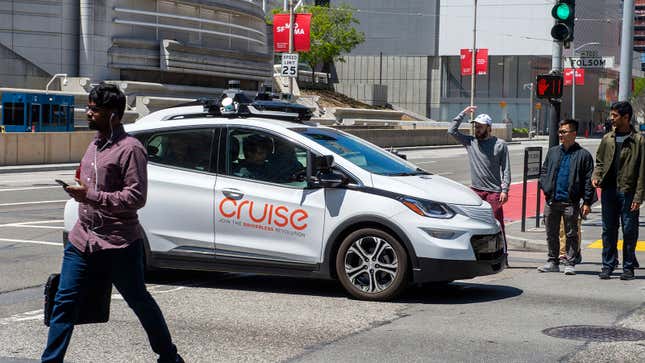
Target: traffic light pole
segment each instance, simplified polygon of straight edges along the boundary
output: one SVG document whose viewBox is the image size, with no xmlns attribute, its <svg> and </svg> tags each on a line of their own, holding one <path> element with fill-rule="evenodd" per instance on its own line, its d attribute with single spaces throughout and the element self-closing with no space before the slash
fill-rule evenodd
<svg viewBox="0 0 645 363">
<path fill-rule="evenodd" d="M 633 41 L 634 0 L 624 0 L 623 5 L 623 19 L 621 41 L 621 55 L 620 64 L 619 87 L 619 101 L 629 101 L 631 94 L 632 71 Z"/>
<path fill-rule="evenodd" d="M 560 119 L 560 111 L 561 99 L 550 99 L 551 111 L 551 118 L 549 126 L 549 148 L 559 144 L 559 140 L 557 132 Z M 552 68 L 551 73 L 562 74 L 562 42 L 557 41 L 553 41 L 552 56 Z"/>
<path fill-rule="evenodd" d="M 470 106 L 474 106 L 475 93 L 476 89 L 476 55 L 477 51 L 476 46 L 476 35 L 477 13 L 477 0 L 474 0 L 473 31 L 473 42 L 471 64 L 471 89 Z M 471 130 L 471 135 L 474 135 L 474 124 L 471 123 Z M 471 111 L 470 120 L 472 123 L 475 113 Z"/>
</svg>

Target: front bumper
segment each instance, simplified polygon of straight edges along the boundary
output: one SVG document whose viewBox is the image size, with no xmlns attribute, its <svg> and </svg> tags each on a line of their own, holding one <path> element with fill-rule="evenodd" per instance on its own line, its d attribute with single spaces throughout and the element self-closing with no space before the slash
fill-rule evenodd
<svg viewBox="0 0 645 363">
<path fill-rule="evenodd" d="M 418 258 L 418 267 L 413 272 L 413 278 L 415 283 L 446 281 L 450 281 L 462 279 L 469 279 L 474 277 L 494 274 L 500 272 L 506 267 L 507 259 L 502 235 L 499 233 L 495 235 L 483 235 L 473 236 L 470 241 L 476 258 L 475 261 L 428 258 Z"/>
</svg>

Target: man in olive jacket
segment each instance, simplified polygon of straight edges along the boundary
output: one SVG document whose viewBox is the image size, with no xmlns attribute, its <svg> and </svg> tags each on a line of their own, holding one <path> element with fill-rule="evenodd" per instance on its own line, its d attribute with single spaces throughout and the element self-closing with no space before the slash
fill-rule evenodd
<svg viewBox="0 0 645 363">
<path fill-rule="evenodd" d="M 592 179 L 593 187 L 601 188 L 602 218 L 603 225 L 602 232 L 603 249 L 602 254 L 602 268 L 599 279 L 609 279 L 613 271 L 618 264 L 618 255 L 617 246 L 619 221 L 622 226 L 623 240 L 623 272 L 620 276 L 621 280 L 630 280 L 634 278 L 634 269 L 637 265 L 635 251 L 639 230 L 639 209 L 645 195 L 645 138 L 633 129 L 630 123 L 633 113 L 632 107 L 629 102 L 622 101 L 612 104 L 610 115 L 614 129 L 604 136 L 598 148 L 596 158 L 596 166 Z"/>
<path fill-rule="evenodd" d="M 538 267 L 539 272 L 559 272 L 559 236 L 560 224 L 563 219 L 566 238 L 566 255 L 564 271 L 566 275 L 575 275 L 575 264 L 580 242 L 580 237 L 578 233 L 578 218 L 581 213 L 584 217 L 590 212 L 590 208 L 595 200 L 595 190 L 592 185 L 591 180 L 594 167 L 593 159 L 590 153 L 575 142 L 578 129 L 578 122 L 571 119 L 560 122 L 558 134 L 561 144 L 550 148 L 546 156 L 540 175 L 540 185 L 545 195 L 546 203 L 544 210 L 548 247 L 548 259 L 545 265 Z M 582 209 L 579 200 L 583 200 Z"/>
</svg>

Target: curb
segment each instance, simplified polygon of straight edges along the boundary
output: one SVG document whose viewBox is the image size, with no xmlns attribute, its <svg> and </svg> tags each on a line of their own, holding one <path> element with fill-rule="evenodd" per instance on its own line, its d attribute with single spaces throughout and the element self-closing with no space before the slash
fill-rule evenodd
<svg viewBox="0 0 645 363">
<path fill-rule="evenodd" d="M 548 252 L 548 246 L 546 242 L 546 235 L 543 233 L 544 239 L 535 239 L 534 234 L 537 232 L 529 232 L 528 236 L 522 237 L 522 233 L 527 233 L 517 230 L 510 233 L 518 233 L 520 236 L 515 236 L 508 233 L 510 228 L 509 227 L 515 224 L 520 223 L 520 221 L 515 221 L 506 224 L 506 239 L 509 250 L 527 251 L 540 252 Z"/>
<path fill-rule="evenodd" d="M 464 146 L 460 144 L 449 144 L 447 145 L 440 145 L 418 146 L 396 147 L 391 147 L 392 149 L 401 151 L 412 150 L 423 150 L 442 149 L 463 148 Z M 507 145 L 514 145 L 521 144 L 521 142 L 517 141 L 512 141 L 510 142 L 506 142 Z M 385 148 L 389 150 L 390 147 Z"/>
<path fill-rule="evenodd" d="M 70 163 L 68 164 L 54 164 L 32 165 L 4 166 L 0 168 L 0 174 L 11 173 L 31 172 L 46 171 L 71 170 L 75 170 L 79 163 Z"/>
<path fill-rule="evenodd" d="M 548 252 L 548 246 L 542 241 L 533 240 L 525 238 L 513 236 L 506 234 L 507 245 L 509 250 L 525 251 L 540 252 Z"/>
</svg>

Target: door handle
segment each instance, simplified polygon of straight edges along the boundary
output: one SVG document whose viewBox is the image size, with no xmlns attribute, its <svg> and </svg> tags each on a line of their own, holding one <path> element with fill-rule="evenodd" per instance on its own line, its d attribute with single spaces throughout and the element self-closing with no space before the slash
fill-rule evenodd
<svg viewBox="0 0 645 363">
<path fill-rule="evenodd" d="M 244 195 L 245 194 L 236 189 L 225 189 L 222 191 L 224 195 L 230 199 L 237 200 L 242 199 Z"/>
</svg>

